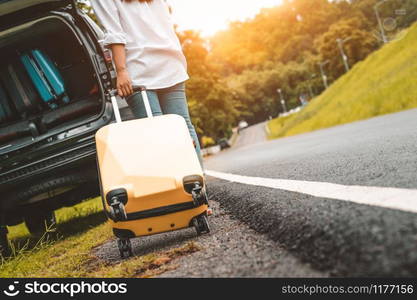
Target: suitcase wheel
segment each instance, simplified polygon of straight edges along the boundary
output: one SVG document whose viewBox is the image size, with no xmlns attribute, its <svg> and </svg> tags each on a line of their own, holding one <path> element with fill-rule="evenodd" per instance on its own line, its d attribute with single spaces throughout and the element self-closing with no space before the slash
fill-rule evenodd
<svg viewBox="0 0 417 300">
<path fill-rule="evenodd" d="M 197 207 L 205 204 L 208 205 L 208 198 L 207 193 L 205 188 L 201 186 L 202 185 L 198 182 L 196 182 L 192 191 L 192 196 L 194 204 Z"/>
<path fill-rule="evenodd" d="M 131 257 L 133 256 L 133 252 L 131 243 L 130 239 L 120 239 L 117 241 L 120 254 L 120 255 L 122 259 L 126 259 Z"/>
<path fill-rule="evenodd" d="M 110 206 L 110 214 L 112 218 L 115 222 L 128 220 L 127 219 L 127 216 L 125 208 L 123 203 L 119 202 L 115 203 L 111 203 L 113 204 Z"/>
<path fill-rule="evenodd" d="M 210 233 L 210 228 L 208 220 L 206 215 L 202 215 L 193 219 L 193 225 L 195 228 L 198 236 L 203 235 L 201 234 L 206 234 Z"/>
</svg>

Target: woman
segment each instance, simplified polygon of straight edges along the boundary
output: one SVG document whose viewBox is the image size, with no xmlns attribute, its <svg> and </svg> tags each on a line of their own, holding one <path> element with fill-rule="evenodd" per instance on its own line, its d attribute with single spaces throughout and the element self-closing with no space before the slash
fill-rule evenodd
<svg viewBox="0 0 417 300">
<path fill-rule="evenodd" d="M 177 114 L 184 117 L 191 135 L 195 143 L 200 162 L 202 162 L 200 146 L 196 132 L 190 118 L 185 91 L 185 81 L 189 79 L 187 72 L 187 63 L 180 43 L 175 31 L 167 3 L 163 0 L 91 0 L 96 15 L 106 31 L 106 36 L 104 42 L 106 46 L 111 48 L 117 73 L 117 86 L 118 94 L 122 97 L 126 97 L 135 117 L 140 118 L 146 117 L 146 112 L 140 93 L 133 94 L 132 86 L 147 86 L 152 113 L 156 116 L 164 114 Z"/>
</svg>

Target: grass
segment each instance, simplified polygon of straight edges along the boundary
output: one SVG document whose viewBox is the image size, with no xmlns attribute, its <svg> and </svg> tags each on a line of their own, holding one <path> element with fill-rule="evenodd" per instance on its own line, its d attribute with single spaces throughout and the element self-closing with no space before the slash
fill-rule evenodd
<svg viewBox="0 0 417 300">
<path fill-rule="evenodd" d="M 70 208 L 66 208 L 56 211 L 59 236 L 53 239 L 44 239 L 38 240 L 31 238 L 26 228 L 23 224 L 9 228 L 9 236 L 16 254 L 11 258 L 2 261 L 0 268 L 0 278 L 24 278 L 28 277 L 41 278 L 80 278 L 149 277 L 159 274 L 172 267 L 171 262 L 178 257 L 199 251 L 199 247 L 193 243 L 186 243 L 182 247 L 163 252 L 159 252 L 137 257 L 117 263 L 110 263 L 101 260 L 94 255 L 94 248 L 114 239 L 110 226 L 106 222 L 100 199 L 93 199 Z"/>
<path fill-rule="evenodd" d="M 308 106 L 298 113 L 288 117 L 275 119 L 268 123 L 270 131 L 269 139 L 285 137 L 343 124 L 409 109 L 417 108 L 417 58 L 416 54 L 417 44 L 417 22 L 407 32 L 404 38 L 390 43 L 372 54 L 365 60 L 355 65 L 351 71 L 332 84 L 330 88 L 321 95 L 313 100 Z"/>
</svg>

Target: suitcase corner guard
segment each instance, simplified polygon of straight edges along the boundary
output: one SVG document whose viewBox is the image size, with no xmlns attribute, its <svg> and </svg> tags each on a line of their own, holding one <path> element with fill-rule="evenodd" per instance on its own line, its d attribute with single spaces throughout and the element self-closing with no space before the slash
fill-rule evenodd
<svg viewBox="0 0 417 300">
<path fill-rule="evenodd" d="M 126 213 L 125 206 L 127 204 L 128 200 L 128 193 L 126 189 L 122 188 L 118 189 L 116 189 L 109 192 L 106 196 L 106 201 L 110 208 L 109 217 L 116 222 L 121 221 L 126 221 L 128 217 Z"/>
<path fill-rule="evenodd" d="M 111 206 L 114 201 L 117 201 L 122 203 L 125 205 L 127 204 L 128 200 L 128 193 L 126 189 L 124 188 L 120 188 L 111 191 L 107 193 L 106 198 L 108 205 Z"/>
<path fill-rule="evenodd" d="M 196 187 L 196 185 L 204 186 L 204 179 L 202 176 L 198 175 L 190 175 L 192 176 L 187 176 L 183 178 L 182 183 L 186 192 L 190 194 L 192 194 L 192 192 Z"/>
</svg>

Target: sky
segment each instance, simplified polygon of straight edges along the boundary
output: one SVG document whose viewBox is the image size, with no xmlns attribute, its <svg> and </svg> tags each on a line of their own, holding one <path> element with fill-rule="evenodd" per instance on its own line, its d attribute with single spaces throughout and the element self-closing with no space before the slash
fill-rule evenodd
<svg viewBox="0 0 417 300">
<path fill-rule="evenodd" d="M 259 12 L 261 8 L 268 7 L 272 7 L 281 4 L 281 0 L 169 0 L 173 10 L 174 19 L 180 30 L 184 30 L 191 29 L 201 31 L 202 35 L 206 37 L 210 36 L 220 30 L 226 29 L 229 22 L 231 21 L 244 20 L 253 17 Z"/>
</svg>

